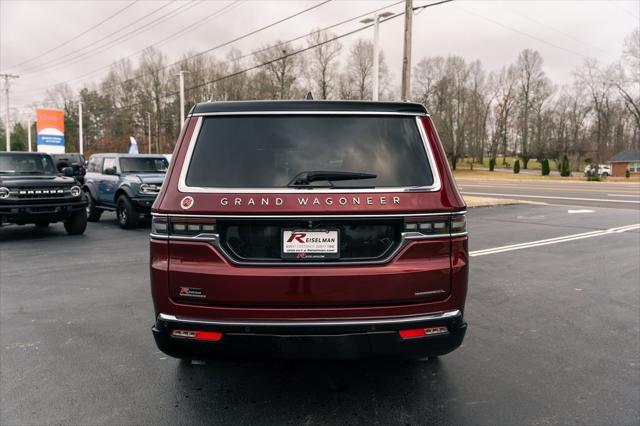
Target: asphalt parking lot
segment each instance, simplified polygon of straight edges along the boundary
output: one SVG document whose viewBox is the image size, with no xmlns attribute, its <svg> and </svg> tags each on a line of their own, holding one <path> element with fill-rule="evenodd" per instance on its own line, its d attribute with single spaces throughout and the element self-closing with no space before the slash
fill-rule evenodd
<svg viewBox="0 0 640 426">
<path fill-rule="evenodd" d="M 640 209 L 640 184 L 636 181 L 624 182 L 614 181 L 595 182 L 577 181 L 549 181 L 498 179 L 456 178 L 459 188 L 463 195 L 516 199 L 558 205 L 577 205 L 591 207 L 610 207 L 636 210 Z"/>
<path fill-rule="evenodd" d="M 471 209 L 468 215 L 472 255 L 470 290 L 465 314 L 470 326 L 462 348 L 436 360 L 416 362 L 361 361 L 341 362 L 218 361 L 196 366 L 168 358 L 156 349 L 150 330 L 154 318 L 148 279 L 148 228 L 120 231 L 113 215 L 105 214 L 98 224 L 90 224 L 84 236 L 69 237 L 59 223 L 42 232 L 31 226 L 0 228 L 0 424 L 202 424 L 206 423 L 263 424 L 537 424 L 638 424 L 640 420 L 640 230 L 615 228 L 640 223 L 639 209 L 591 207 L 589 212 L 569 213 L 567 206 L 526 206 Z M 515 244 L 565 236 L 574 236 L 524 247 Z"/>
</svg>

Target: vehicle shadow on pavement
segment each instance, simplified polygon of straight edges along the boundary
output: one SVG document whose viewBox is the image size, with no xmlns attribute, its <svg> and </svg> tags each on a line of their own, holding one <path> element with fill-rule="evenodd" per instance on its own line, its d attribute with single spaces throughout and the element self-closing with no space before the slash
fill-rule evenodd
<svg viewBox="0 0 640 426">
<path fill-rule="evenodd" d="M 57 224 L 52 224 L 46 227 L 37 227 L 33 225 L 8 225 L 0 227 L 0 243 L 12 241 L 22 241 L 48 239 L 56 237 L 73 238 L 83 238 L 83 235 L 73 236 L 69 236 L 61 223 Z"/>
<path fill-rule="evenodd" d="M 207 361 L 207 365 L 192 365 L 182 360 L 176 370 L 176 411 L 193 419 L 182 419 L 191 422 L 214 421 L 223 423 L 227 421 L 239 424 L 270 423 L 337 423 L 341 424 L 364 423 L 400 424 L 449 423 L 454 416 L 449 410 L 453 390 L 449 384 L 446 363 L 437 359 L 410 362 L 406 361 L 250 361 L 237 362 L 227 361 Z"/>
</svg>

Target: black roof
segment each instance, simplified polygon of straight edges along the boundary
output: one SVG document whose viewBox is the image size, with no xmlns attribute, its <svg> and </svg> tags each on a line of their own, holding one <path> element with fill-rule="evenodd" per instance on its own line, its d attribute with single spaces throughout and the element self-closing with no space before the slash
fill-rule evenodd
<svg viewBox="0 0 640 426">
<path fill-rule="evenodd" d="M 618 153 L 611 158 L 608 162 L 635 162 L 640 161 L 640 150 L 634 149 L 625 150 Z"/>
<path fill-rule="evenodd" d="M 189 114 L 230 112 L 234 113 L 253 112 L 267 112 L 290 111 L 295 112 L 299 111 L 304 112 L 335 112 L 339 111 L 354 112 L 387 112 L 417 114 L 426 114 L 427 112 L 424 106 L 418 103 L 404 102 L 389 102 L 355 101 L 293 100 L 294 101 L 287 100 L 285 101 L 234 101 L 206 102 L 195 105 Z"/>
</svg>

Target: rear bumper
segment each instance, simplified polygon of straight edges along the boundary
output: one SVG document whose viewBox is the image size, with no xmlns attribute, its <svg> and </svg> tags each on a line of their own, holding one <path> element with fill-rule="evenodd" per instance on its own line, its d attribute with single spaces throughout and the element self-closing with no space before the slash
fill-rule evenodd
<svg viewBox="0 0 640 426">
<path fill-rule="evenodd" d="M 34 203 L 14 204 L 0 205 L 0 218 L 12 223 L 28 223 L 45 220 L 52 222 L 66 219 L 76 211 L 86 208 L 86 201 L 84 198 L 78 201 L 65 201 L 45 203 Z"/>
<path fill-rule="evenodd" d="M 345 359 L 386 357 L 399 358 L 416 358 L 443 355 L 461 346 L 467 328 L 460 310 L 454 310 L 426 315 L 405 317 L 359 320 L 315 321 L 215 321 L 180 318 L 170 315 L 160 314 L 152 330 L 158 348 L 168 355 L 179 358 L 201 358 L 222 357 L 245 358 L 332 358 Z M 171 337 L 172 330 L 214 331 L 223 333 L 222 339 L 216 342 L 195 341 L 190 339 Z M 444 334 L 407 339 L 402 339 L 399 334 L 400 330 L 424 328 L 443 325 L 449 329 Z"/>
</svg>

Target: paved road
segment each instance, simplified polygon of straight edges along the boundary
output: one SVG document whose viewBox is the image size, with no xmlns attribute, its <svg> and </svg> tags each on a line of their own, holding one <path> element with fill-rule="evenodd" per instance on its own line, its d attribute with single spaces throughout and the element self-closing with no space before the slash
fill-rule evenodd
<svg viewBox="0 0 640 426">
<path fill-rule="evenodd" d="M 478 179 L 458 178 L 457 182 L 463 195 L 474 195 L 535 201 L 558 205 L 575 205 L 591 207 L 602 207 L 623 208 L 640 210 L 640 183 L 568 181 L 564 182 L 550 181 L 527 181 L 503 179 L 482 180 Z"/>
<path fill-rule="evenodd" d="M 351 362 L 216 362 L 205 365 L 185 365 L 156 351 L 150 331 L 153 315 L 148 286 L 148 230 L 143 228 L 128 232 L 118 229 L 112 215 L 97 224 L 91 224 L 85 236 L 69 237 L 58 224 L 41 234 L 32 227 L 0 229 L 0 424 L 262 424 L 434 424 L 438 425 L 513 424 L 637 424 L 640 420 L 640 231 L 600 233 L 595 232 L 640 222 L 636 210 L 599 208 L 577 216 L 558 206 L 512 206 L 475 209 L 468 213 L 473 257 L 466 317 L 471 325 L 462 348 L 437 360 L 416 363 L 371 361 Z M 517 243 L 590 232 L 598 235 L 561 243 L 483 255 L 483 250 Z"/>
</svg>

